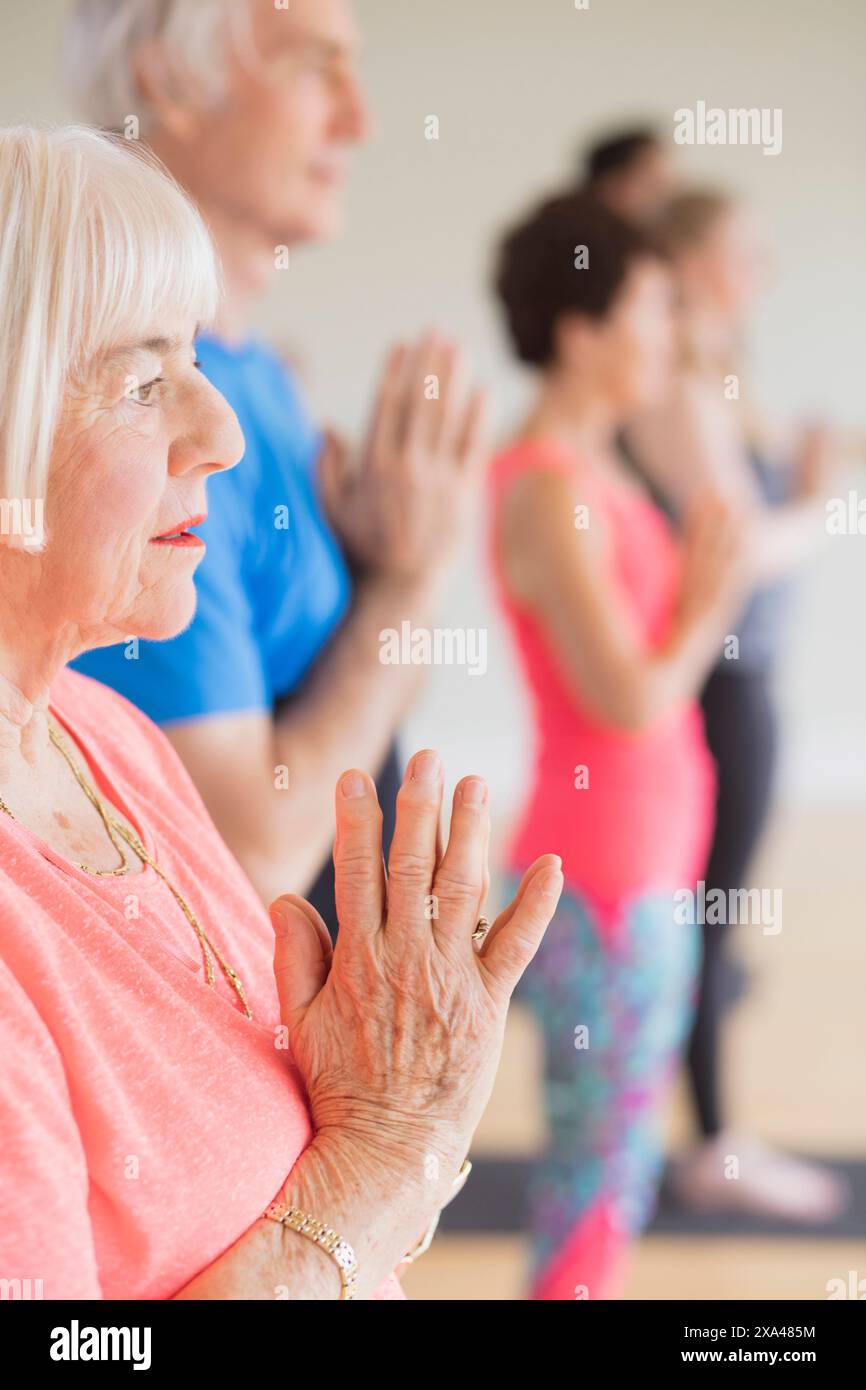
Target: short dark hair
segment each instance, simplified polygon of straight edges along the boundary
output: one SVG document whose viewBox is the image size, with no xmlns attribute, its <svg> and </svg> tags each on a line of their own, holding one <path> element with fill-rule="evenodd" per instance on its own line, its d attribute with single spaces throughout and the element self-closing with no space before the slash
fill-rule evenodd
<svg viewBox="0 0 866 1390">
<path fill-rule="evenodd" d="M 589 184 L 611 173 L 625 171 L 650 149 L 659 147 L 660 142 L 657 133 L 648 126 L 620 131 L 595 143 L 586 151 L 583 174 Z"/>
<path fill-rule="evenodd" d="M 643 232 L 603 207 L 590 193 L 578 190 L 552 197 L 541 204 L 507 233 L 499 249 L 495 286 L 519 360 L 538 367 L 549 366 L 555 355 L 555 329 L 558 318 L 565 313 L 581 314 L 601 320 L 611 308 L 634 261 L 662 255 L 653 241 Z M 587 248 L 586 265 L 577 269 L 578 248 Z"/>
</svg>

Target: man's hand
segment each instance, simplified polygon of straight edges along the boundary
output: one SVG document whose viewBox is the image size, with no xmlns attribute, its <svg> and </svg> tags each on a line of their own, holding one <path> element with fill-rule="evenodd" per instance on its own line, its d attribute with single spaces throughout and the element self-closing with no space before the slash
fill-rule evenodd
<svg viewBox="0 0 866 1390">
<path fill-rule="evenodd" d="M 346 450 L 330 435 L 319 461 L 320 482 L 328 514 L 349 555 L 369 574 L 408 582 L 424 579 L 448 563 L 487 453 L 486 392 L 465 390 L 463 354 L 458 346 L 430 332 L 413 345 L 399 344 L 391 352 L 381 381 L 367 442 L 356 465 L 352 467 Z"/>
</svg>

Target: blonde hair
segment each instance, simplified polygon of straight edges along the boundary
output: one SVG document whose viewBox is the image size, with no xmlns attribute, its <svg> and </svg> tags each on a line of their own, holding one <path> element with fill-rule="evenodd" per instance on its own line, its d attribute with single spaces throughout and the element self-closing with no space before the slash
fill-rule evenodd
<svg viewBox="0 0 866 1390">
<path fill-rule="evenodd" d="M 68 92 L 82 118 L 106 129 L 122 130 L 131 116 L 139 120 L 138 134 L 148 135 L 153 116 L 140 92 L 135 71 L 135 57 L 140 48 L 156 40 L 161 41 L 171 61 L 171 75 L 178 89 L 188 93 L 192 88 L 204 103 L 213 104 L 226 94 L 227 54 L 231 44 L 249 57 L 253 47 L 248 0 L 74 0 L 66 25 L 64 63 Z"/>
<path fill-rule="evenodd" d="M 715 189 L 691 189 L 675 195 L 664 205 L 653 225 L 653 230 L 666 253 L 675 259 L 680 254 L 700 244 L 718 222 L 736 207 L 736 200 L 724 191 Z"/>
<path fill-rule="evenodd" d="M 212 321 L 220 295 L 214 247 L 197 210 L 153 156 L 119 138 L 77 126 L 45 130 L 23 127 L 0 129 L 0 496 L 7 499 L 44 499 L 52 445 L 68 383 L 83 376 L 99 353 L 144 336 L 164 319 L 184 317 L 200 322 Z"/>
</svg>

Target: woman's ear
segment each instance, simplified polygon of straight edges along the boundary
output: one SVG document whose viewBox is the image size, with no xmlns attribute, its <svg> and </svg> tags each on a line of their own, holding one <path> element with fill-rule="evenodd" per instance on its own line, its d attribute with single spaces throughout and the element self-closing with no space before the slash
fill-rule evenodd
<svg viewBox="0 0 866 1390">
<path fill-rule="evenodd" d="M 154 125 L 164 130 L 180 143 L 189 143 L 194 139 L 200 124 L 202 108 L 201 94 L 191 73 L 181 75 L 161 39 L 152 39 L 140 46 L 133 59 L 133 71 L 137 88 L 143 99 Z"/>
</svg>

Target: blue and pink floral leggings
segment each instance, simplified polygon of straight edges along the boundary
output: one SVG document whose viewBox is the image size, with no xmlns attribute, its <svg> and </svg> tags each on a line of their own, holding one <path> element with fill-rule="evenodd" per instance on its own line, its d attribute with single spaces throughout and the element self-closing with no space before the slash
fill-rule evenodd
<svg viewBox="0 0 866 1390">
<path fill-rule="evenodd" d="M 629 1245 L 652 1214 L 663 1158 L 659 1132 L 659 1112 L 686 1041 L 693 1010 L 700 946 L 698 927 L 675 920 L 673 891 L 625 902 L 614 914 L 599 914 L 581 894 L 567 887 L 539 952 L 520 985 L 517 997 L 533 1011 L 543 1034 L 545 1050 L 545 1101 L 549 1143 L 533 1174 L 530 1189 L 530 1230 L 532 1246 L 532 1297 L 540 1300 L 615 1297 Z"/>
</svg>

